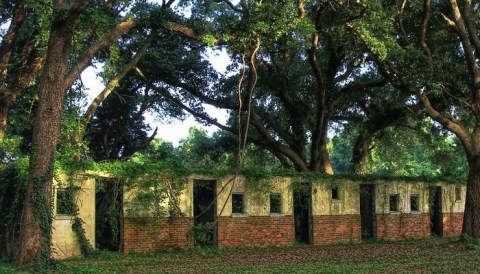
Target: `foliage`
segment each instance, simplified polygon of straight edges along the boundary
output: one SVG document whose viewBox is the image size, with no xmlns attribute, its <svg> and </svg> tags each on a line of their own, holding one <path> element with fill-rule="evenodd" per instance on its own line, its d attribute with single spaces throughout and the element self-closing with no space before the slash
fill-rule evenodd
<svg viewBox="0 0 480 274">
<path fill-rule="evenodd" d="M 466 181 L 467 168 L 465 156 L 457 139 L 439 128 L 427 118 L 415 124 L 416 130 L 409 127 L 389 128 L 385 129 L 374 139 L 370 145 L 373 148 L 368 156 L 368 160 L 365 166 L 365 174 L 370 175 L 405 176 L 418 177 L 445 177 L 458 178 L 462 181 Z M 331 158 L 337 173 L 347 173 L 350 164 L 353 144 L 356 136 L 356 130 L 350 128 L 333 137 L 330 149 Z"/>
<path fill-rule="evenodd" d="M 430 239 L 418 239 L 411 241 L 366 243 L 350 245 L 304 246 L 238 249 L 192 249 L 140 254 L 134 253 L 126 254 L 107 252 L 103 252 L 96 259 L 80 258 L 74 258 L 64 261 L 60 269 L 53 273 L 96 273 L 100 272 L 109 273 L 119 272 L 142 273 L 146 271 L 155 272 L 174 272 L 180 270 L 184 272 L 209 272 L 248 273 L 316 273 L 320 270 L 326 273 L 379 273 L 402 272 L 419 272 L 464 273 L 474 272 L 480 267 L 479 251 L 466 249 L 457 239 L 449 239 L 434 238 Z M 8 265 L 0 264 L 0 269 L 4 268 L 9 269 Z"/>
<path fill-rule="evenodd" d="M 18 238 L 18 232 L 20 228 L 20 223 L 22 212 L 23 200 L 26 189 L 26 185 L 28 161 L 27 157 L 20 160 L 9 164 L 3 167 L 0 171 L 0 206 L 2 210 L 0 210 L 0 218 L 2 221 L 0 225 L 0 239 L 2 239 L 2 244 L 0 248 L 0 257 L 10 257 L 14 256 L 17 248 Z"/>
<path fill-rule="evenodd" d="M 206 223 L 200 223 L 193 226 L 191 230 L 189 230 L 190 235 L 188 235 L 189 237 L 193 239 L 195 246 L 202 247 L 210 247 L 215 245 L 215 240 L 213 237 L 214 234 L 211 232 L 215 230 L 215 224 L 208 222 L 204 222 Z"/>
<path fill-rule="evenodd" d="M 77 216 L 73 218 L 72 229 L 76 236 L 78 241 L 79 241 L 80 245 L 81 254 L 86 257 L 94 257 L 99 254 L 98 253 L 92 246 L 88 239 L 86 238 L 85 234 L 85 230 L 83 226 L 84 221 L 80 218 Z"/>
</svg>

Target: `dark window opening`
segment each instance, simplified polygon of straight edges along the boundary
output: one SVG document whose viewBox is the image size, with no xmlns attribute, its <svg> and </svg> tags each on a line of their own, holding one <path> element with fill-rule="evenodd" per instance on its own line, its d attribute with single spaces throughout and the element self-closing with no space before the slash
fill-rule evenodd
<svg viewBox="0 0 480 274">
<path fill-rule="evenodd" d="M 391 212 L 397 212 L 398 210 L 398 195 L 390 195 L 389 199 L 390 211 Z"/>
<path fill-rule="evenodd" d="M 458 186 L 456 186 L 455 189 L 455 201 L 460 201 L 462 200 L 461 195 L 461 188 Z"/>
<path fill-rule="evenodd" d="M 279 193 L 271 193 L 270 196 L 270 213 L 281 213 L 281 194 Z"/>
<path fill-rule="evenodd" d="M 244 194 L 242 193 L 233 193 L 232 196 L 232 213 L 241 214 L 245 213 L 244 212 Z"/>
<path fill-rule="evenodd" d="M 76 207 L 74 199 L 75 193 L 77 189 L 78 188 L 72 187 L 69 187 L 65 188 L 61 188 L 57 189 L 57 202 L 56 213 L 60 215 L 75 215 L 76 213 Z"/>
<path fill-rule="evenodd" d="M 419 211 L 419 199 L 418 195 L 411 195 L 410 200 L 410 207 L 411 211 Z"/>
<path fill-rule="evenodd" d="M 334 186 L 333 188 L 332 186 L 331 192 L 332 200 L 339 200 L 339 188 L 338 186 Z"/>
</svg>

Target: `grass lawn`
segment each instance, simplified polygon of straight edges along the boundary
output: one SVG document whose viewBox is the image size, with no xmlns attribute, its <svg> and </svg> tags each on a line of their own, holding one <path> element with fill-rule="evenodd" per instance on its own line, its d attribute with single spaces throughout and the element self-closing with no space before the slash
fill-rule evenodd
<svg viewBox="0 0 480 274">
<path fill-rule="evenodd" d="M 104 252 L 95 258 L 75 258 L 63 261 L 54 273 L 350 273 L 480 273 L 480 249 L 468 248 L 457 240 L 434 238 L 428 239 L 394 242 L 377 242 L 349 245 L 313 246 L 298 246 L 283 248 L 251 249 L 196 249 L 143 254 L 126 254 L 108 252 Z M 0 264 L 0 273 L 14 273 L 13 269 L 5 264 Z"/>
</svg>

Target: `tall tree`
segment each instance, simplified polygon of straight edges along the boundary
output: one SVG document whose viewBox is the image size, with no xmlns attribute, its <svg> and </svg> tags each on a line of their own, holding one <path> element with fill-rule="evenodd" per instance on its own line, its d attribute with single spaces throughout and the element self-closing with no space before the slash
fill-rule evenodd
<svg viewBox="0 0 480 274">
<path fill-rule="evenodd" d="M 228 110 L 233 115 L 229 126 L 223 125 L 183 103 L 181 99 L 172 94 L 172 99 L 180 102 L 183 108 L 203 120 L 216 125 L 239 136 L 241 140 L 247 140 L 270 151 L 283 163 L 293 166 L 300 171 L 312 171 L 333 174 L 327 148 L 327 135 L 329 124 L 341 110 L 348 109 L 352 95 L 386 83 L 379 74 L 373 75 L 373 65 L 362 47 L 353 47 L 354 37 L 344 28 L 344 22 L 354 19 L 358 14 L 338 11 L 344 7 L 332 1 L 305 4 L 301 1 L 280 1 L 276 2 L 244 1 L 235 6 L 229 5 L 235 17 L 228 17 L 230 24 L 224 22 L 223 26 L 236 26 L 230 33 L 231 41 L 227 46 L 235 63 L 230 68 L 237 73 L 229 75 L 217 89 L 199 87 L 197 83 L 188 82 L 180 87 L 194 97 L 196 102 L 209 104 Z M 227 7 L 229 1 L 221 2 Z M 248 138 L 244 137 L 248 131 Z"/>
<path fill-rule="evenodd" d="M 83 39 L 95 39 L 80 53 L 72 56 L 74 35 L 78 29 L 81 16 L 89 16 L 85 11 L 90 11 L 92 15 L 97 7 L 108 14 L 121 14 L 111 11 L 119 1 L 108 1 L 96 7 L 89 1 L 59 1 L 52 2 L 52 15 L 45 63 L 40 81 L 40 97 L 33 131 L 29 173 L 27 188 L 24 204 L 19 246 L 15 264 L 20 265 L 36 261 L 42 264 L 50 259 L 51 224 L 52 176 L 55 151 L 59 133 L 59 129 L 64 103 L 65 94 L 86 67 L 90 65 L 91 60 L 101 51 L 111 46 L 120 36 L 139 25 L 139 21 L 127 16 L 112 24 L 107 33 L 103 33 L 99 36 L 92 35 Z M 92 31 L 90 33 L 99 34 Z"/>
<path fill-rule="evenodd" d="M 463 226 L 462 232 L 476 238 L 480 238 L 480 63 L 480 40 L 478 28 L 480 21 L 478 15 L 480 7 L 478 3 L 470 0 L 462 1 L 453 0 L 447 1 L 426 1 L 387 1 L 380 4 L 374 1 L 365 1 L 364 5 L 368 8 L 371 14 L 362 21 L 352 22 L 348 25 L 370 49 L 374 55 L 382 73 L 396 88 L 415 97 L 405 101 L 408 106 L 418 105 L 422 112 L 459 138 L 465 152 L 468 165 L 467 193 Z"/>
<path fill-rule="evenodd" d="M 33 142 L 33 152 L 30 159 L 30 168 L 22 221 L 19 247 L 16 260 L 17 266 L 36 260 L 47 262 L 50 258 L 51 224 L 51 215 L 50 208 L 52 188 L 53 157 L 57 141 L 61 116 L 63 109 L 63 102 L 68 83 L 65 78 L 68 71 L 68 62 L 74 26 L 80 14 L 88 5 L 88 1 L 78 1 L 74 3 L 64 3 L 60 1 L 53 1 L 54 14 L 51 25 L 46 62 L 40 81 L 40 100 L 34 127 L 32 142 Z"/>
<path fill-rule="evenodd" d="M 48 29 L 46 22 L 48 21 L 48 10 L 40 3 L 20 0 L 18 1 L 3 1 L 0 7 L 1 13 L 0 23 L 3 27 L 8 23 L 8 28 L 2 38 L 0 45 L 0 80 L 2 84 L 0 87 L 0 140 L 5 137 L 9 111 L 11 106 L 21 92 L 26 88 L 34 85 L 43 65 L 45 54 L 46 40 Z"/>
<path fill-rule="evenodd" d="M 18 266 L 36 260 L 41 263 L 50 259 L 51 217 L 50 207 L 52 200 L 52 176 L 55 150 L 58 140 L 60 122 L 63 111 L 66 91 L 71 88 L 82 72 L 98 56 L 118 54 L 118 47 L 136 44 L 138 51 L 132 48 L 138 54 L 132 54 L 132 62 L 127 62 L 125 67 L 133 70 L 158 30 L 168 33 L 174 32 L 200 39 L 201 35 L 188 25 L 184 25 L 185 21 L 170 8 L 175 1 L 164 1 L 162 5 L 151 4 L 145 1 L 72 1 L 54 0 L 51 6 L 51 21 L 45 62 L 40 81 L 40 96 L 33 130 L 32 149 L 27 190 L 25 198 L 19 247 L 16 260 Z M 106 92 L 110 93 L 119 81 L 128 75 L 128 71 L 122 70 L 123 66 L 119 66 L 117 72 L 109 75 L 113 87 L 107 86 Z M 134 29 L 141 29 L 137 35 L 118 43 L 120 37 L 127 33 L 132 33 Z M 95 108 L 107 97 L 102 94 L 100 99 L 93 102 Z M 140 39 L 142 33 L 148 33 L 149 39 Z M 142 103 L 139 110 L 140 116 L 145 110 Z M 144 90 L 134 84 L 130 86 L 137 90 Z M 88 116 L 95 112 L 89 109 Z M 166 39 L 161 34 L 159 39 Z M 137 73 L 142 74 L 137 68 Z"/>
</svg>

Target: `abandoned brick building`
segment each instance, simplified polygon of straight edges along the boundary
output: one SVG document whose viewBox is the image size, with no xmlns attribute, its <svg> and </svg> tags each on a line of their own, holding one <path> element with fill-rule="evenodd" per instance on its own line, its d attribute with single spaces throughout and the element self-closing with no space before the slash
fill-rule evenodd
<svg viewBox="0 0 480 274">
<path fill-rule="evenodd" d="M 121 249 L 125 252 L 143 252 L 205 244 L 221 247 L 250 247 L 289 246 L 297 242 L 316 245 L 344 242 L 359 242 L 366 239 L 396 240 L 400 239 L 428 237 L 433 234 L 448 237 L 460 235 L 463 218 L 465 195 L 465 186 L 443 183 L 408 182 L 402 181 L 393 182 L 387 181 L 362 182 L 338 179 L 313 182 L 292 182 L 291 178 L 280 177 L 271 179 L 264 187 L 248 187 L 245 177 L 217 179 L 193 175 L 173 203 L 167 199 L 162 203 L 166 208 L 175 203 L 178 211 L 175 216 L 149 218 L 129 216 L 128 201 L 132 199 L 132 195 L 124 195 L 125 206 L 122 227 Z"/>
</svg>

